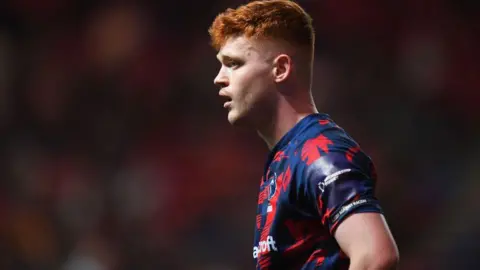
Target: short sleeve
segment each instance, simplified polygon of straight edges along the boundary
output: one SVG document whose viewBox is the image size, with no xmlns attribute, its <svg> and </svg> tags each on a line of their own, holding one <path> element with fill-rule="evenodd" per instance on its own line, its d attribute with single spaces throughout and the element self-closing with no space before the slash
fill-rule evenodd
<svg viewBox="0 0 480 270">
<path fill-rule="evenodd" d="M 308 204 L 313 205 L 315 210 L 315 215 L 319 215 L 324 226 L 328 227 L 331 234 L 333 234 L 338 225 L 348 216 L 354 213 L 368 212 L 383 213 L 378 201 L 374 196 L 376 176 L 375 176 L 373 164 L 368 156 L 367 156 L 360 151 L 355 154 L 355 158 L 350 157 L 348 152 L 336 151 L 331 151 L 323 155 L 307 166 L 305 177 L 307 181 L 306 185 L 307 191 Z"/>
</svg>

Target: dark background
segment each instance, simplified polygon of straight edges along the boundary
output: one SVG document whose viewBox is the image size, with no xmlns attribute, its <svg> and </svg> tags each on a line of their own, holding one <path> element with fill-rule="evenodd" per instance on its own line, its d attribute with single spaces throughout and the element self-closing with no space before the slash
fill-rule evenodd
<svg viewBox="0 0 480 270">
<path fill-rule="evenodd" d="M 213 81 L 219 66 L 209 42 L 207 29 L 217 13 L 246 1 L 116 1 L 8 0 L 0 3 L 0 269 L 64 269 L 68 270 L 139 269 L 252 269 L 253 230 L 258 186 L 268 149 L 255 132 L 230 127 Z M 378 195 L 401 252 L 401 269 L 474 269 L 480 266 L 479 196 L 480 156 L 479 128 L 480 110 L 480 30 L 479 1 L 429 0 L 371 0 L 312 0 L 299 2 L 313 17 L 317 35 L 314 86 L 314 96 L 319 110 L 328 113 L 355 138 L 376 163 L 379 176 Z"/>
</svg>

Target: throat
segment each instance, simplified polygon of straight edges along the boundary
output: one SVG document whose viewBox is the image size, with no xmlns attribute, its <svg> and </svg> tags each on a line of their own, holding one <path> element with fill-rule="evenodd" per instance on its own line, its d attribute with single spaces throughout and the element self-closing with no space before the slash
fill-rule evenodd
<svg viewBox="0 0 480 270">
<path fill-rule="evenodd" d="M 275 146 L 282 138 L 285 134 L 289 131 L 299 122 L 304 118 L 309 115 L 316 112 L 311 110 L 311 112 L 299 113 L 288 115 L 281 117 L 275 117 L 269 124 L 265 125 L 261 129 L 257 129 L 258 134 L 267 145 L 267 146 L 271 151 Z"/>
<path fill-rule="evenodd" d="M 306 92 L 304 96 L 300 95 L 293 97 L 288 97 L 282 96 L 278 101 L 276 108 L 272 112 L 271 117 L 265 118 L 265 122 L 257 126 L 256 130 L 259 135 L 265 142 L 271 151 L 288 131 L 289 131 L 299 122 L 305 117 L 314 113 L 319 113 L 314 103 L 310 92 Z"/>
</svg>

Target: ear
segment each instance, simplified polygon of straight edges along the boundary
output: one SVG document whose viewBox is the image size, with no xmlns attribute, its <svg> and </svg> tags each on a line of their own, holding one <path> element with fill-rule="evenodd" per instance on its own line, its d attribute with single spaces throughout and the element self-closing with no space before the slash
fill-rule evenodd
<svg viewBox="0 0 480 270">
<path fill-rule="evenodd" d="M 285 54 L 280 54 L 274 59 L 273 63 L 274 67 L 273 70 L 273 74 L 275 82 L 279 83 L 284 81 L 291 75 L 292 69 L 292 60 L 290 56 Z"/>
</svg>

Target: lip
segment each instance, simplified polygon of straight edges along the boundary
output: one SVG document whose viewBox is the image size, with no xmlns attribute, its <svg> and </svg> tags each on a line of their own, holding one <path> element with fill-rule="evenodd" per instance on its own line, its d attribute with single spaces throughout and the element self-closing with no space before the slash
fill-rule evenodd
<svg viewBox="0 0 480 270">
<path fill-rule="evenodd" d="M 230 108 L 231 107 L 231 103 L 233 102 L 229 101 L 226 101 L 228 102 L 225 102 L 223 107 L 226 108 Z"/>
</svg>

